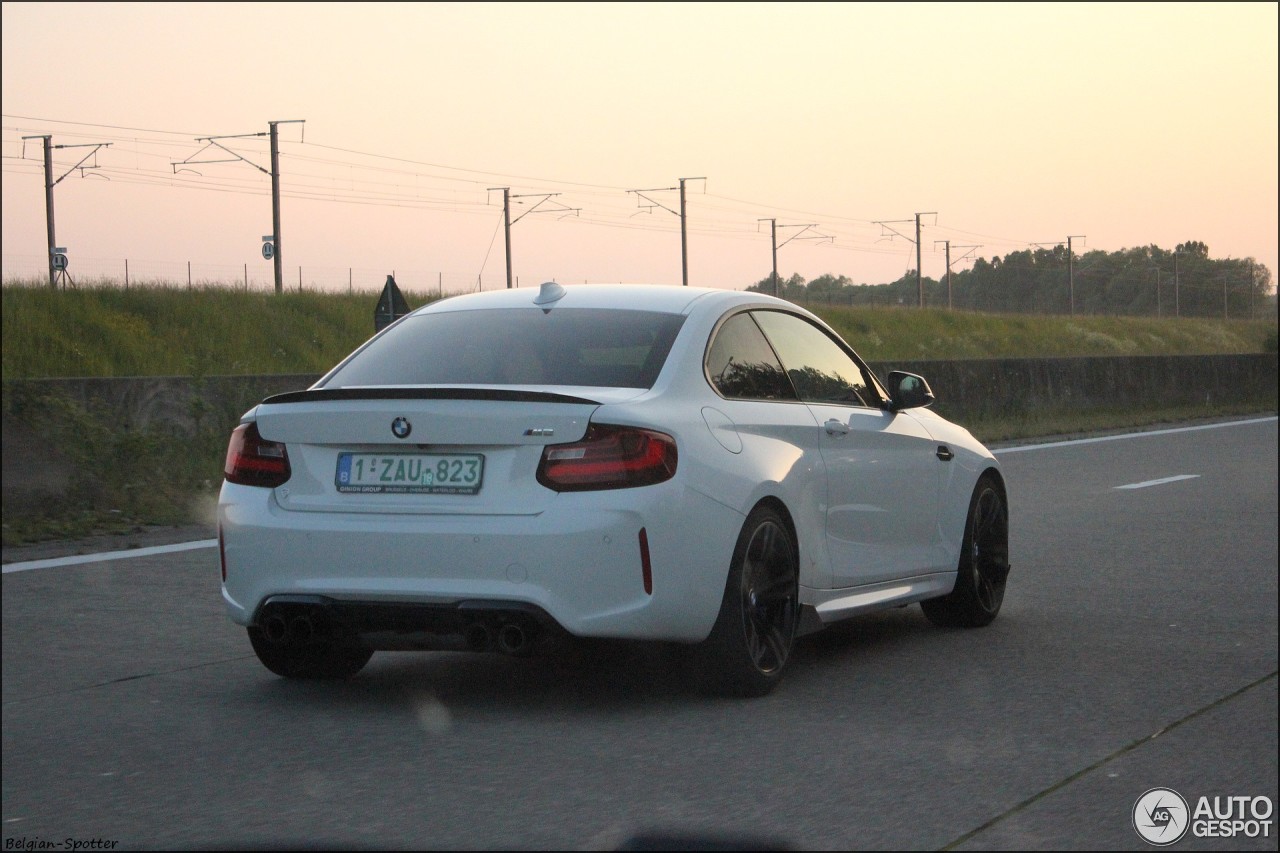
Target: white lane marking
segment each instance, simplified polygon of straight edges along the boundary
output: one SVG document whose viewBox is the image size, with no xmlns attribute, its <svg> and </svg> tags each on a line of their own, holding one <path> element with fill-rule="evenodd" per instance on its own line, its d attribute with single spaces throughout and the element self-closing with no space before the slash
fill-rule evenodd
<svg viewBox="0 0 1280 853">
<path fill-rule="evenodd" d="M 122 559 L 150 556 L 199 549 L 216 547 L 218 543 L 217 538 L 190 542 L 117 551 L 11 563 L 3 566 L 3 575 L 16 572 Z"/>
<path fill-rule="evenodd" d="M 1097 437 L 1038 444 L 1016 446 L 993 450 L 993 454 L 997 455 L 1036 450 L 1105 442 L 1136 438 L 1167 435 L 1203 430 L 1273 422 L 1278 421 L 1276 416 L 1269 417 L 1210 424 Z"/>
<path fill-rule="evenodd" d="M 137 557 L 216 547 L 217 539 L 211 539 L 166 546 L 162 546 L 51 559 L 12 563 L 3 566 L 3 574 L 15 572 Z M 992 451 L 997 455 L 1001 454 L 1118 440 L 1139 437 L 1171 434 L 1224 427 L 1264 423 L 1276 421 L 1276 416 L 1246 420 L 1109 436 L 1012 447 Z"/>
<path fill-rule="evenodd" d="M 1112 488 L 1128 490 L 1138 489 L 1170 483 L 1185 480 L 1198 478 L 1201 475 L 1176 475 L 1159 479 L 1117 486 Z"/>
</svg>

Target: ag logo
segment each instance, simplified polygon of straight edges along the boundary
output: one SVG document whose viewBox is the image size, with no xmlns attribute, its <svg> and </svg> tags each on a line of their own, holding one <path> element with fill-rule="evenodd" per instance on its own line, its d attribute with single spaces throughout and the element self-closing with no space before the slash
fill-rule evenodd
<svg viewBox="0 0 1280 853">
<path fill-rule="evenodd" d="M 403 439 L 409 436 L 412 430 L 412 426 L 406 417 L 398 417 L 391 423 L 391 430 L 396 437 Z"/>
<path fill-rule="evenodd" d="M 1158 846 L 1168 846 L 1180 840 L 1187 833 L 1190 815 L 1185 799 L 1175 791 L 1165 788 L 1153 788 L 1144 793 L 1134 804 L 1132 818 L 1133 827 L 1146 842 Z"/>
</svg>

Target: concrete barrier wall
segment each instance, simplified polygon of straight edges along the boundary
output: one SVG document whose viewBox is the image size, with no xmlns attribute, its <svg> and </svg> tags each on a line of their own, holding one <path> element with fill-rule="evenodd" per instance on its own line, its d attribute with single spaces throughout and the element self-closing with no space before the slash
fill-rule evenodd
<svg viewBox="0 0 1280 853">
<path fill-rule="evenodd" d="M 1277 355 L 1273 354 L 996 359 L 872 363 L 872 367 L 883 381 L 890 369 L 918 373 L 928 381 L 937 398 L 938 412 L 951 419 L 1019 416 L 1034 410 L 1141 408 L 1229 404 L 1275 406 L 1277 398 Z"/>
<path fill-rule="evenodd" d="M 98 465 L 104 451 L 101 433 L 105 430 L 119 436 L 169 434 L 203 449 L 193 451 L 214 458 L 243 413 L 266 396 L 307 387 L 320 377 L 316 374 L 216 377 L 65 378 L 3 381 L 2 496 L 5 519 L 31 513 L 43 513 L 76 490 L 75 480 L 95 477 L 92 471 L 78 469 L 74 460 L 88 455 Z M 77 440 L 86 447 L 72 446 Z"/>
<path fill-rule="evenodd" d="M 3 382 L 6 419 L 11 414 L 8 402 L 13 394 L 38 393 L 61 395 L 91 411 L 97 411 L 117 419 L 122 429 L 145 429 L 163 424 L 187 431 L 198 429 L 209 419 L 230 420 L 229 431 L 244 412 L 267 396 L 307 388 L 320 378 L 319 374 L 282 374 L 274 375 L 191 377 L 62 378 L 32 380 L 11 380 Z"/>
<path fill-rule="evenodd" d="M 1108 357 L 1041 359 L 990 359 L 877 363 L 870 365 L 883 380 L 894 369 L 918 373 L 928 380 L 937 397 L 936 411 L 957 422 L 990 417 L 1016 417 L 1032 411 L 1147 408 L 1210 404 L 1228 404 L 1275 408 L 1277 399 L 1277 357 L 1274 353 L 1241 355 Z M 57 411 L 30 403 L 38 398 L 59 397 L 119 431 L 164 430 L 187 436 L 206 435 L 215 444 L 234 427 L 242 413 L 267 396 L 311 386 L 319 375 L 270 375 L 266 376 L 101 378 L 4 381 L 3 386 L 3 499 L 7 512 L 33 500 L 44 500 L 66 486 L 69 469 L 46 437 L 54 431 L 30 413 Z"/>
<path fill-rule="evenodd" d="M 949 417 L 1016 416 L 1034 410 L 1236 404 L 1274 404 L 1277 398 L 1277 356 L 1273 354 L 1101 357 L 872 362 L 870 366 L 883 381 L 890 370 L 904 370 L 925 376 Z M 308 387 L 320 377 L 312 374 L 203 377 L 71 378 L 4 381 L 6 437 L 13 414 L 12 399 L 23 394 L 60 394 L 92 411 L 99 411 L 117 420 L 122 429 L 145 429 L 160 425 L 188 431 L 222 422 L 229 431 L 244 411 L 267 396 Z"/>
</svg>

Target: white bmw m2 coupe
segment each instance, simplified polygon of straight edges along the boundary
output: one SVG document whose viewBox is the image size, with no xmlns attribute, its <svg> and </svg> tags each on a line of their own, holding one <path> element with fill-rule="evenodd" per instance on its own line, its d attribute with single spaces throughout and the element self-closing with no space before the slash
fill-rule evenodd
<svg viewBox="0 0 1280 853">
<path fill-rule="evenodd" d="M 986 626 L 999 612 L 1009 569 L 1007 495 L 998 460 L 969 433 L 927 409 L 934 397 L 923 377 L 894 371 L 883 381 L 819 318 L 793 304 L 757 293 L 667 286 L 547 285 L 448 298 L 413 311 L 369 340 L 309 389 L 270 397 L 246 413 L 230 439 L 219 508 L 223 598 L 231 620 L 245 627 L 259 660 L 272 672 L 291 678 L 350 678 L 379 650 L 466 650 L 524 654 L 566 636 L 682 643 L 700 683 L 724 695 L 763 696 L 779 683 L 797 636 L 859 613 L 919 602 L 930 621 L 951 626 Z"/>
</svg>

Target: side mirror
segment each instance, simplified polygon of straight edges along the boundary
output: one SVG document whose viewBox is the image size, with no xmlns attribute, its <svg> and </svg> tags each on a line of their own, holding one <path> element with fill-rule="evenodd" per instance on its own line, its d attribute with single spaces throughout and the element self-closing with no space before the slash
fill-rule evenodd
<svg viewBox="0 0 1280 853">
<path fill-rule="evenodd" d="M 914 374 L 901 371 L 891 371 L 888 376 L 891 408 L 895 412 L 907 409 L 930 406 L 935 400 L 935 396 L 924 378 Z"/>
</svg>

